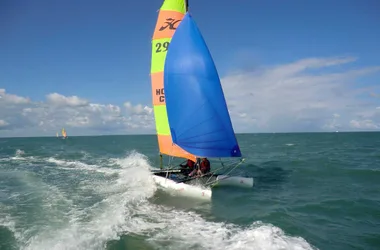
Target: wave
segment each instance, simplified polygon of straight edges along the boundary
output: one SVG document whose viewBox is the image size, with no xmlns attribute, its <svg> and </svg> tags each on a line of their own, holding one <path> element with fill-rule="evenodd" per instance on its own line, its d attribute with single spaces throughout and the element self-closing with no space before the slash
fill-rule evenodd
<svg viewBox="0 0 380 250">
<path fill-rule="evenodd" d="M 34 182 L 33 186 L 29 185 L 31 191 L 43 194 L 43 199 L 40 200 L 40 216 L 31 224 L 27 226 L 22 221 L 26 219 L 20 214 L 11 214 L 10 210 L 2 210 L 7 212 L 0 224 L 12 231 L 20 248 L 24 250 L 61 249 L 105 249 L 108 242 L 112 240 L 119 240 L 121 235 L 140 235 L 144 237 L 146 244 L 156 249 L 314 249 L 303 238 L 288 236 L 279 228 L 273 225 L 260 222 L 253 222 L 249 227 L 242 227 L 234 224 L 208 221 L 199 214 L 193 211 L 183 211 L 165 206 L 151 203 L 148 199 L 154 196 L 157 189 L 149 171 L 151 167 L 146 156 L 134 151 L 122 158 L 98 159 L 96 164 L 89 164 L 80 160 L 67 160 L 51 157 L 38 159 L 39 162 L 43 161 L 47 164 L 54 164 L 53 168 L 61 174 L 66 172 L 67 181 L 75 177 L 77 188 L 72 190 L 63 189 L 58 183 L 45 181 L 42 185 L 38 179 L 25 179 L 24 181 Z M 22 153 L 18 153 L 17 160 L 26 160 Z M 28 160 L 37 160 L 35 157 Z"/>
</svg>

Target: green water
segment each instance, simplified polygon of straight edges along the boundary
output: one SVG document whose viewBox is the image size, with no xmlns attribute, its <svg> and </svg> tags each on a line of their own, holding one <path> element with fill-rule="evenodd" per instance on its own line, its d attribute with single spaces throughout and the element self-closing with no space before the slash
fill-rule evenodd
<svg viewBox="0 0 380 250">
<path fill-rule="evenodd" d="M 247 162 L 233 173 L 255 177 L 255 186 L 251 189 L 221 187 L 213 189 L 212 202 L 200 202 L 170 195 L 157 188 L 150 176 L 149 168 L 159 166 L 156 136 L 126 136 L 70 137 L 66 140 L 55 138 L 0 138 L 0 249 L 212 249 L 380 249 L 380 133 L 307 133 L 301 134 L 252 134 L 238 135 L 238 141 Z M 211 160 L 212 167 L 217 167 L 217 162 Z"/>
</svg>

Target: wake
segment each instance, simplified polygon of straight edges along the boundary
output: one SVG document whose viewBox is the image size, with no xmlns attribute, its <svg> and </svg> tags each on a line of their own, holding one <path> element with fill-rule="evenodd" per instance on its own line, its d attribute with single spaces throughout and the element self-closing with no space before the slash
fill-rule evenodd
<svg viewBox="0 0 380 250">
<path fill-rule="evenodd" d="M 39 159 L 35 157 L 24 159 L 20 152 L 8 161 L 35 161 L 39 163 L 45 162 L 45 168 L 54 168 L 55 174 L 60 174 L 66 176 L 67 180 L 75 180 L 77 184 L 76 189 L 68 190 L 65 185 L 33 179 L 24 181 L 34 181 L 33 185 L 41 187 L 33 189 L 45 198 L 40 200 L 41 213 L 44 217 L 39 217 L 30 224 L 25 224 L 26 215 L 17 214 L 14 210 L 0 207 L 5 219 L 0 220 L 0 224 L 12 231 L 20 249 L 26 250 L 59 249 L 105 249 L 110 240 L 119 240 L 121 235 L 141 235 L 146 241 L 141 243 L 155 249 L 267 249 L 314 249 L 303 238 L 288 236 L 278 227 L 260 222 L 253 222 L 249 227 L 243 227 L 229 223 L 213 222 L 207 221 L 199 214 L 193 211 L 189 212 L 151 203 L 148 199 L 154 196 L 157 189 L 150 172 L 151 167 L 147 158 L 143 155 L 136 152 L 131 152 L 122 158 L 98 159 L 96 164 L 88 164 L 82 160 L 72 161 L 52 157 Z"/>
</svg>

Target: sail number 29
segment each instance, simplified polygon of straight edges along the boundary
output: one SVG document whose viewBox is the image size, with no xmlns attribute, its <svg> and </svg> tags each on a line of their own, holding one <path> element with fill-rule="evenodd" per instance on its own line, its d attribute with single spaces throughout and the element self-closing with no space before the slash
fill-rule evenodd
<svg viewBox="0 0 380 250">
<path fill-rule="evenodd" d="M 169 42 L 165 42 L 161 43 L 160 42 L 156 43 L 156 53 L 162 52 L 166 52 L 167 51 L 169 46 Z"/>
</svg>

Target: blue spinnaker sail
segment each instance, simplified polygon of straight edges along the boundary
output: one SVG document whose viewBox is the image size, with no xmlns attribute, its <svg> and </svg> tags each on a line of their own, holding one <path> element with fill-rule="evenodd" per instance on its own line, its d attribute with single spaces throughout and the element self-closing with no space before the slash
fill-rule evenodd
<svg viewBox="0 0 380 250">
<path fill-rule="evenodd" d="M 241 152 L 237 142 L 228 111 L 224 95 L 216 68 L 207 46 L 196 24 L 188 12 L 178 27 L 173 37 L 168 50 L 165 63 L 164 78 L 164 87 L 168 118 L 173 142 L 189 152 L 199 157 L 241 157 Z"/>
</svg>

